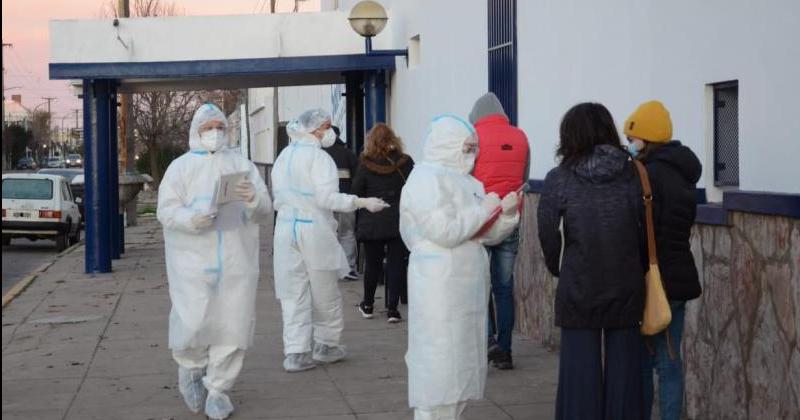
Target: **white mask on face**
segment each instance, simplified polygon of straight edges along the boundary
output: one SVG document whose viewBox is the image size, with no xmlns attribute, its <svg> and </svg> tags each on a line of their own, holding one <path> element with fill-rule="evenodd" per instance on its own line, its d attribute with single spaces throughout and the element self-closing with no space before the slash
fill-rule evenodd
<svg viewBox="0 0 800 420">
<path fill-rule="evenodd" d="M 212 129 L 204 131 L 200 135 L 200 143 L 202 147 L 206 150 L 210 152 L 215 152 L 219 150 L 226 144 L 227 140 L 225 135 L 222 129 Z"/>
<path fill-rule="evenodd" d="M 320 141 L 322 147 L 326 148 L 331 146 L 335 143 L 336 139 L 336 135 L 333 129 L 328 128 L 325 132 L 322 139 Z"/>
</svg>

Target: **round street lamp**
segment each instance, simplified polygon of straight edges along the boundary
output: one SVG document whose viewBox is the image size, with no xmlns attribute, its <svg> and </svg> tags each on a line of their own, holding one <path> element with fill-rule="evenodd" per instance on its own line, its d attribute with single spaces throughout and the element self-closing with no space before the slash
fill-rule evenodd
<svg viewBox="0 0 800 420">
<path fill-rule="evenodd" d="M 353 8 L 348 19 L 351 26 L 357 34 L 365 38 L 366 55 L 399 56 L 408 56 L 408 50 L 372 50 L 372 38 L 376 36 L 385 28 L 388 21 L 388 17 L 386 11 L 382 5 L 375 1 L 369 0 L 365 0 L 356 4 Z"/>
<path fill-rule="evenodd" d="M 360 35 L 367 38 L 373 37 L 379 34 L 386 26 L 388 19 L 386 12 L 382 5 L 374 1 L 366 0 L 358 3 L 353 8 L 348 19 L 352 28 Z"/>
</svg>

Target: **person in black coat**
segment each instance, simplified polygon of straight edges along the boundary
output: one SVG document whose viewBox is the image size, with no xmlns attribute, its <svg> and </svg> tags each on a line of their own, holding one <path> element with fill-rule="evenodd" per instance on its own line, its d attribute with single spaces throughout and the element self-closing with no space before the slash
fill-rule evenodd
<svg viewBox="0 0 800 420">
<path fill-rule="evenodd" d="M 646 247 L 643 232 L 643 207 L 642 190 L 636 170 L 628 154 L 622 147 L 611 115 L 603 105 L 583 102 L 566 112 L 560 127 L 559 165 L 547 174 L 538 209 L 539 236 L 547 267 L 553 275 L 559 277 L 555 301 L 555 324 L 561 328 L 561 341 L 556 419 L 591 419 L 639 420 L 641 415 L 641 340 L 639 327 L 643 312 L 645 291 Z"/>
<path fill-rule="evenodd" d="M 414 163 L 410 156 L 404 154 L 401 141 L 387 125 L 378 122 L 370 131 L 367 136 L 365 149 L 360 158 L 360 163 L 351 187 L 351 193 L 360 196 L 379 197 L 391 206 L 379 213 L 358 212 L 357 237 L 364 245 L 365 256 L 364 297 L 358 308 L 364 318 L 372 318 L 374 310 L 374 297 L 378 281 L 384 274 L 383 261 L 386 257 L 386 285 L 388 289 L 387 316 L 391 324 L 402 320 L 398 307 L 406 267 L 407 249 L 400 236 L 399 229 L 399 208 L 401 191 L 413 167 Z"/>
<path fill-rule="evenodd" d="M 351 182 L 358 165 L 358 161 L 355 155 L 346 145 L 340 137 L 340 131 L 338 127 L 332 126 L 337 138 L 333 145 L 322 149 L 331 156 L 337 167 L 339 178 L 339 192 L 347 194 L 350 194 Z M 338 240 L 344 250 L 347 257 L 350 268 L 350 272 L 344 278 L 352 281 L 359 279 L 356 272 L 356 248 L 357 246 L 355 232 L 356 216 L 355 212 L 334 212 L 334 216 L 337 222 L 337 234 Z"/>
<path fill-rule="evenodd" d="M 689 242 L 696 215 L 696 185 L 702 173 L 702 165 L 694 153 L 687 147 L 672 139 L 672 124 L 668 110 L 659 101 L 650 101 L 641 105 L 626 121 L 624 130 L 629 142 L 629 151 L 646 166 L 653 193 L 654 226 L 659 267 L 672 312 L 672 320 L 665 332 L 647 339 L 643 363 L 644 411 L 643 419 L 650 420 L 654 397 L 653 370 L 659 375 L 659 402 L 660 418 L 664 420 L 679 420 L 683 410 L 684 382 L 683 366 L 680 351 L 686 302 L 701 296 L 701 285 Z"/>
</svg>

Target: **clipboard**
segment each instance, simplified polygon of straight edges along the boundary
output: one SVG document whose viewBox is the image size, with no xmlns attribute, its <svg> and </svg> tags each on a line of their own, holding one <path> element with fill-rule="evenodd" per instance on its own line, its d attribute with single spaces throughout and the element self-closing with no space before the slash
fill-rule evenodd
<svg viewBox="0 0 800 420">
<path fill-rule="evenodd" d="M 498 206 L 491 214 L 487 221 L 483 224 L 475 235 L 470 239 L 475 239 L 479 238 L 483 236 L 489 231 L 500 216 L 502 212 L 502 207 Z M 520 194 L 524 190 L 525 184 L 523 185 L 512 193 L 516 194 Z M 524 200 L 520 199 L 518 206 L 518 211 L 521 210 Z"/>
<path fill-rule="evenodd" d="M 223 174 L 217 181 L 212 197 L 211 204 L 213 209 L 217 208 L 221 205 L 227 203 L 241 200 L 235 192 L 235 186 L 240 182 L 247 179 L 249 172 L 247 171 Z"/>
</svg>

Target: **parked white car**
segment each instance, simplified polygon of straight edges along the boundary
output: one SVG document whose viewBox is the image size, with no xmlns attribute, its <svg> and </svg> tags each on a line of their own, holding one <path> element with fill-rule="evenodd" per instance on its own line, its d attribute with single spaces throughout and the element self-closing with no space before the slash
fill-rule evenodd
<svg viewBox="0 0 800 420">
<path fill-rule="evenodd" d="M 46 239 L 55 239 L 58 251 L 64 250 L 68 246 L 79 242 L 81 235 L 81 214 L 73 196 L 68 181 L 61 175 L 12 173 L 2 175 L 2 237 L 3 245 L 9 245 L 13 238 L 23 237 L 31 240 Z"/>
</svg>

